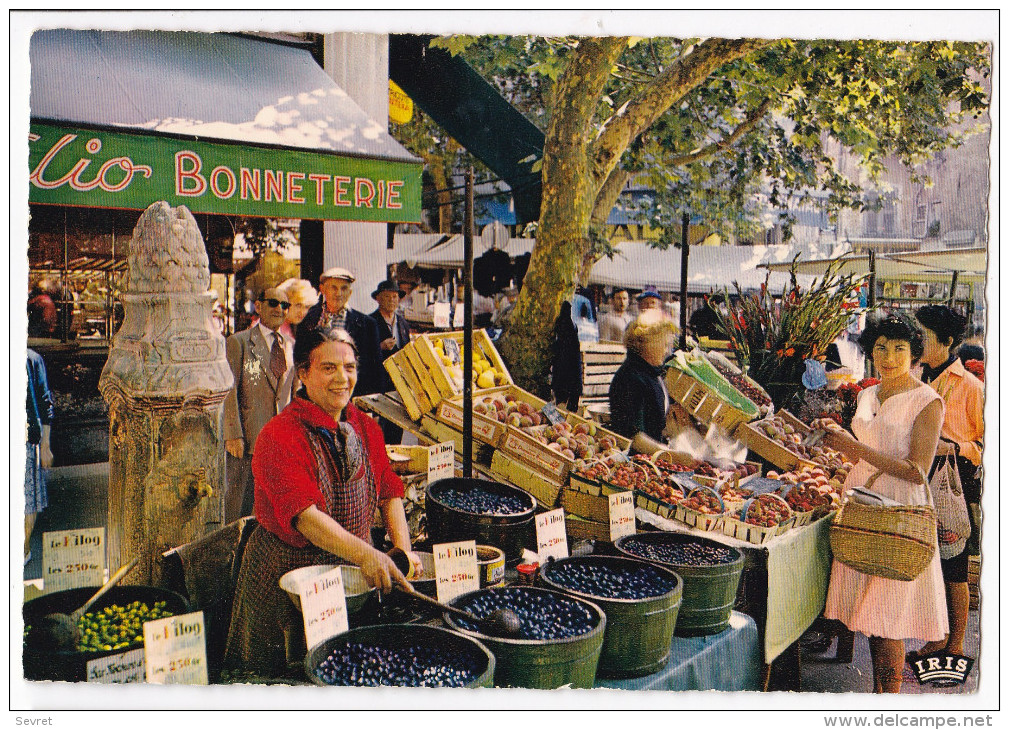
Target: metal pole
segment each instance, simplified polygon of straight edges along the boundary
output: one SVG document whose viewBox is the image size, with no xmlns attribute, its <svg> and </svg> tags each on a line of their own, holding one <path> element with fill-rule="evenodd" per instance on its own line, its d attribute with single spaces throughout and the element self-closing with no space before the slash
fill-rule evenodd
<svg viewBox="0 0 1009 730">
<path fill-rule="evenodd" d="M 681 243 L 680 312 L 680 320 L 679 324 L 680 330 L 679 347 L 682 351 L 686 349 L 687 311 L 688 271 L 689 244 L 688 231 L 690 218 L 688 213 L 683 213 L 682 220 Z"/>
<path fill-rule="evenodd" d="M 951 280 L 950 291 L 948 301 L 948 306 L 953 307 L 955 303 L 955 296 L 956 290 L 958 283 L 958 270 L 954 270 L 952 274 Z"/>
<path fill-rule="evenodd" d="M 472 400 L 473 394 L 472 371 L 473 305 L 472 277 L 473 273 L 474 203 L 474 171 L 472 167 L 467 170 L 464 234 L 464 315 L 463 380 L 463 477 L 472 479 Z"/>
<path fill-rule="evenodd" d="M 868 286 L 869 288 L 867 301 L 869 308 L 875 307 L 876 301 L 876 265 L 875 252 L 871 249 L 868 254 L 869 258 L 869 275 Z"/>
</svg>

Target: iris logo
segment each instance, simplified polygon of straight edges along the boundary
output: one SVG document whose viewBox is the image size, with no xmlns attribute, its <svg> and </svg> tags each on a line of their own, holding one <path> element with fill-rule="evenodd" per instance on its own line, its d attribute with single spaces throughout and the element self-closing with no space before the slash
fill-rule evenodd
<svg viewBox="0 0 1009 730">
<path fill-rule="evenodd" d="M 950 687 L 963 683 L 970 672 L 975 660 L 969 657 L 940 653 L 923 656 L 914 661 L 911 665 L 920 684 L 929 684 L 941 687 Z"/>
</svg>

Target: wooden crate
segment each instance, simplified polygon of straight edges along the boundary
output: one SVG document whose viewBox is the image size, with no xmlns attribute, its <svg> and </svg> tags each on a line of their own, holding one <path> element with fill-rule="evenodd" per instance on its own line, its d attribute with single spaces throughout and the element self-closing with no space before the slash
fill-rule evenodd
<svg viewBox="0 0 1009 730">
<path fill-rule="evenodd" d="M 421 426 L 423 431 L 438 442 L 445 443 L 452 442 L 455 446 L 455 451 L 457 458 L 461 458 L 463 451 L 463 437 L 462 432 L 438 421 L 428 414 L 424 414 L 421 419 Z M 481 443 L 474 438 L 471 442 L 472 446 L 472 457 L 475 462 L 485 465 L 490 464 L 494 449 L 486 444 Z"/>
<path fill-rule="evenodd" d="M 460 331 L 444 333 L 426 333 L 418 336 L 413 343 L 421 360 L 429 372 L 435 386 L 443 398 L 449 398 L 461 395 L 464 383 L 454 380 L 448 368 L 440 358 L 434 344 L 437 340 L 454 340 L 462 352 L 464 333 Z M 485 330 L 473 330 L 473 344 L 474 352 L 479 351 L 503 377 L 507 384 L 514 383 L 504 362 Z M 474 394 L 488 389 L 474 388 Z"/>
<path fill-rule="evenodd" d="M 598 496 L 602 494 L 602 482 L 599 480 L 587 478 L 579 475 L 572 471 L 569 475 L 569 486 L 575 490 L 591 496 Z"/>
<path fill-rule="evenodd" d="M 753 422 L 739 424 L 733 433 L 733 437 L 744 444 L 751 450 L 784 471 L 794 470 L 803 466 L 816 466 L 815 463 L 786 448 L 759 431 Z M 783 409 L 777 412 L 784 417 L 788 416 L 798 424 L 795 428 L 806 429 L 802 432 L 807 432 L 810 428 Z"/>
<path fill-rule="evenodd" d="M 756 545 L 764 544 L 781 533 L 778 526 L 766 527 L 746 523 L 727 514 L 722 520 L 721 531 L 726 535 Z"/>
<path fill-rule="evenodd" d="M 742 423 L 754 420 L 758 415 L 745 413 L 722 399 L 716 391 L 677 368 L 671 366 L 666 373 L 666 385 L 670 396 L 701 423 L 718 425 L 730 434 Z"/>
<path fill-rule="evenodd" d="M 402 350 L 386 359 L 385 363 L 391 362 L 396 366 L 422 413 L 429 413 L 435 406 L 427 395 L 427 391 L 421 383 L 420 377 L 410 361 L 406 352 Z M 397 389 L 401 396 L 404 394 Z"/>
<path fill-rule="evenodd" d="M 506 430 L 506 424 L 496 419 L 474 412 L 473 417 L 473 424 L 474 437 L 483 442 L 496 447 L 500 445 Z M 474 394 L 474 405 L 480 400 L 487 397 L 513 398 L 515 401 L 524 402 L 539 411 L 545 406 L 546 402 L 514 385 L 508 385 L 497 388 L 481 390 L 478 394 Z M 463 397 L 459 396 L 443 400 L 435 411 L 435 418 L 461 431 L 463 420 Z M 479 421 L 481 428 L 476 427 Z"/>
<path fill-rule="evenodd" d="M 667 519 L 675 519 L 676 509 L 676 505 L 659 499 L 650 494 L 639 490 L 635 490 L 635 504 L 636 506 L 658 515 Z"/>
<path fill-rule="evenodd" d="M 592 539 L 606 542 L 610 542 L 610 528 L 609 521 L 602 522 L 584 519 L 573 515 L 565 518 L 565 525 L 567 534 L 570 541 L 581 539 Z"/>
<path fill-rule="evenodd" d="M 497 476 L 506 480 L 518 486 L 533 495 L 541 506 L 546 509 L 554 509 L 557 505 L 559 496 L 563 488 L 561 484 L 549 480 L 531 469 L 524 464 L 513 459 L 500 450 L 495 450 L 491 460 L 491 472 Z"/>
<path fill-rule="evenodd" d="M 609 523 L 609 501 L 607 497 L 601 496 L 594 496 L 569 488 L 564 488 L 560 494 L 560 505 L 569 513 L 585 519 Z"/>
<path fill-rule="evenodd" d="M 700 485 L 715 488 L 720 484 L 717 478 L 700 475 L 694 474 L 690 477 Z M 759 463 L 746 460 L 745 464 L 750 464 L 757 467 L 757 471 L 739 480 L 739 486 L 744 486 L 752 480 L 761 476 L 761 467 Z"/>
<path fill-rule="evenodd" d="M 700 512 L 685 506 L 681 504 L 677 504 L 671 518 L 682 522 L 690 526 L 701 530 L 710 531 L 721 531 L 726 514 L 714 515 Z"/>
<path fill-rule="evenodd" d="M 401 365 L 395 359 L 395 354 L 385 360 L 383 364 L 391 379 L 410 418 L 415 421 L 419 421 L 422 417 L 423 413 L 417 400 L 414 396 L 413 391 L 401 371 Z"/>
<path fill-rule="evenodd" d="M 505 452 L 552 479 L 567 483 L 574 460 L 542 444 L 527 430 L 509 425 L 499 447 Z M 590 424 L 596 428 L 596 439 L 607 435 L 613 439 L 617 449 L 626 452 L 630 446 L 630 440 L 603 428 L 594 422 L 559 408 L 565 419 L 572 427 L 581 423 Z"/>
<path fill-rule="evenodd" d="M 442 395 L 420 355 L 413 341 L 401 349 L 416 374 L 425 394 L 430 402 L 435 406 L 442 401 Z"/>
</svg>

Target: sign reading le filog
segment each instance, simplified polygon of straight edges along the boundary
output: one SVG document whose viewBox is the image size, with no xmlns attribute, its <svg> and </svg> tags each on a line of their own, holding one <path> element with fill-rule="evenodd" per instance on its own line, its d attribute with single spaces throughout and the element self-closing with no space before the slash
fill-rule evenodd
<svg viewBox="0 0 1009 730">
<path fill-rule="evenodd" d="M 184 205 L 193 212 L 238 215 L 251 214 L 285 218 L 387 222 L 412 222 L 420 220 L 420 166 L 404 162 L 322 154 L 311 152 L 82 129 L 32 123 L 29 136 L 30 202 L 34 203 L 144 210 L 153 200 L 166 200 L 172 205 Z"/>
</svg>

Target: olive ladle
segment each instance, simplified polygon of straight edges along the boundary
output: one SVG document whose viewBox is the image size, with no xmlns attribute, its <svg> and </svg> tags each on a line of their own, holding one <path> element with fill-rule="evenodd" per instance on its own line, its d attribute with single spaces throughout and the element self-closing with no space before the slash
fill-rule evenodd
<svg viewBox="0 0 1009 730">
<path fill-rule="evenodd" d="M 396 588 L 415 600 L 425 603 L 473 623 L 478 626 L 481 633 L 502 638 L 516 638 L 520 635 L 521 621 L 518 615 L 510 609 L 504 608 L 496 609 L 483 618 L 479 618 L 469 612 L 440 602 L 418 591 L 412 587 L 407 588 L 397 583 L 393 583 Z"/>
<path fill-rule="evenodd" d="M 139 562 L 141 556 L 136 556 L 127 564 L 123 566 L 94 594 L 79 608 L 69 615 L 58 612 L 51 613 L 44 616 L 32 628 L 26 638 L 26 644 L 34 649 L 61 651 L 73 651 L 77 646 L 81 637 L 80 630 L 77 625 L 79 620 L 93 604 L 122 580 Z"/>
</svg>

